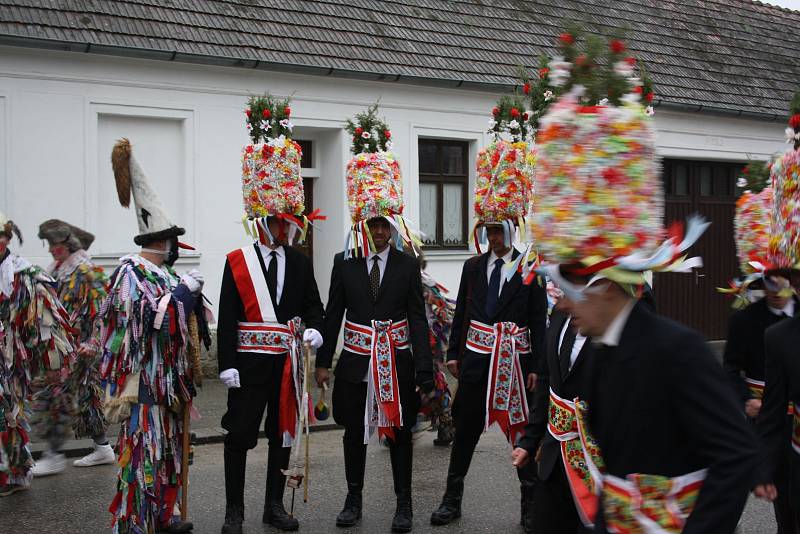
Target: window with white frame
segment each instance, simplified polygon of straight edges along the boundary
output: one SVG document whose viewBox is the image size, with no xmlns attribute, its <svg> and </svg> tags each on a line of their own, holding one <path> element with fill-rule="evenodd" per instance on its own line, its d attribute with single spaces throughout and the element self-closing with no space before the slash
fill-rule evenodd
<svg viewBox="0 0 800 534">
<path fill-rule="evenodd" d="M 420 228 L 424 235 L 423 242 L 426 248 L 435 249 L 467 249 L 468 189 L 469 180 L 468 165 L 469 143 L 465 141 L 421 138 L 418 142 L 420 203 Z"/>
</svg>

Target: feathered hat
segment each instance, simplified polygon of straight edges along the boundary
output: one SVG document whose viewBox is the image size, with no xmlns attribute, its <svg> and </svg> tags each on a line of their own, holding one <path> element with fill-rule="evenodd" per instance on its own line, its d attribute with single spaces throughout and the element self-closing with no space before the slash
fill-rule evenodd
<svg viewBox="0 0 800 534">
<path fill-rule="evenodd" d="M 540 271 L 552 277 L 567 292 L 570 285 L 559 275 L 565 267 L 582 277 L 597 275 L 616 281 L 632 291 L 643 287 L 646 272 L 662 270 L 688 270 L 700 264 L 699 259 L 685 261 L 684 252 L 699 237 L 708 225 L 697 218 L 691 218 L 687 227 L 675 225 L 666 233 L 663 227 L 664 202 L 659 160 L 656 155 L 655 130 L 651 121 L 652 107 L 642 105 L 653 100 L 652 84 L 642 65 L 628 53 L 624 41 L 590 36 L 582 48 L 574 31 L 560 35 L 561 56 L 554 58 L 549 65 L 550 83 L 561 88 L 562 94 L 542 118 L 537 138 L 537 194 L 532 229 L 544 266 Z"/>
<path fill-rule="evenodd" d="M 252 141 L 242 150 L 242 187 L 245 212 L 243 222 L 249 235 L 257 239 L 259 229 L 269 235 L 266 219 L 270 217 L 278 217 L 289 224 L 289 241 L 293 242 L 296 236 L 301 243 L 305 238 L 310 221 L 324 219 L 317 210 L 308 216 L 304 215 L 305 199 L 301 168 L 302 149 L 298 143 L 291 139 L 292 131 L 290 99 L 278 99 L 268 95 L 250 98 L 245 112 L 247 129 Z"/>
<path fill-rule="evenodd" d="M 789 126 L 786 130 L 787 142 L 793 143 L 793 148 L 777 158 L 772 164 L 771 176 L 774 193 L 774 201 L 771 217 L 771 236 L 769 242 L 769 268 L 766 273 L 787 276 L 794 272 L 800 271 L 800 91 L 791 100 Z"/>
<path fill-rule="evenodd" d="M 21 232 L 19 228 L 13 221 L 8 219 L 1 211 L 0 213 L 0 235 L 6 236 L 9 241 L 16 235 L 16 236 L 21 245 L 23 241 Z"/>
<path fill-rule="evenodd" d="M 417 233 L 403 216 L 404 207 L 401 170 L 396 156 L 392 151 L 391 132 L 385 122 L 377 117 L 378 105 L 374 104 L 366 111 L 356 115 L 355 119 L 348 119 L 346 127 L 352 138 L 352 151 L 354 155 L 348 163 L 346 171 L 348 205 L 350 212 L 352 225 L 347 235 L 345 245 L 345 256 L 367 256 L 374 246 L 367 222 L 371 219 L 384 218 L 390 223 L 396 247 L 401 250 L 405 247 L 418 254 L 421 242 Z"/>
<path fill-rule="evenodd" d="M 186 231 L 171 222 L 160 200 L 141 167 L 132 154 L 132 145 L 128 139 L 124 138 L 117 142 L 113 148 L 111 158 L 119 201 L 122 207 L 129 207 L 132 194 L 140 234 L 134 237 L 134 242 L 138 245 L 143 246 L 154 241 L 165 240 L 183 235 Z"/>
<path fill-rule="evenodd" d="M 56 219 L 50 219 L 40 224 L 38 235 L 39 239 L 44 239 L 53 244 L 64 244 L 72 251 L 82 249 L 87 251 L 95 239 L 94 235 L 82 229 L 64 221 Z"/>
</svg>

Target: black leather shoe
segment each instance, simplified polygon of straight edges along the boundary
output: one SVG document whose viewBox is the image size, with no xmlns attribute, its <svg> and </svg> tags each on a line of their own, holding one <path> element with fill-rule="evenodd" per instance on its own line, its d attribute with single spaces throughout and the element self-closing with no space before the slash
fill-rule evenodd
<svg viewBox="0 0 800 534">
<path fill-rule="evenodd" d="M 411 532 L 413 525 L 413 521 L 412 502 L 410 496 L 398 497 L 396 510 L 391 527 L 392 532 L 404 533 Z"/>
<path fill-rule="evenodd" d="M 191 532 L 193 529 L 193 523 L 188 521 L 184 521 L 179 518 L 172 518 L 167 525 L 160 528 L 156 531 L 160 533 L 173 534 L 183 534 Z"/>
<path fill-rule="evenodd" d="M 348 492 L 344 506 L 342 510 L 338 515 L 336 519 L 336 525 L 343 528 L 355 526 L 362 517 L 362 493 Z"/>
<path fill-rule="evenodd" d="M 244 515 L 244 511 L 243 507 L 237 506 L 228 506 L 226 510 L 225 522 L 221 530 L 221 534 L 242 534 L 242 526 Z"/>
<path fill-rule="evenodd" d="M 282 502 L 272 502 L 265 510 L 263 516 L 263 523 L 268 524 L 282 531 L 296 531 L 299 527 L 299 523 L 297 519 L 288 515 L 284 507 Z"/>
<path fill-rule="evenodd" d="M 461 501 L 445 496 L 445 497 L 437 510 L 432 513 L 430 521 L 432 525 L 440 526 L 448 524 L 461 517 Z"/>
</svg>

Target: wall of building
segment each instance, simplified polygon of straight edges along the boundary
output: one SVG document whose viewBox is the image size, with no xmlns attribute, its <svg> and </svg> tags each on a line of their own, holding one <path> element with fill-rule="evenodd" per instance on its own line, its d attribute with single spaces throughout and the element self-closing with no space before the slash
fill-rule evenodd
<svg viewBox="0 0 800 534">
<path fill-rule="evenodd" d="M 314 166 L 305 175 L 314 177 L 315 207 L 320 207 L 329 219 L 319 224 L 314 243 L 314 262 L 321 293 L 326 301 L 332 255 L 341 249 L 349 218 L 345 198 L 344 168 L 349 156 L 349 139 L 343 128 L 344 120 L 380 99 L 381 111 L 390 126 L 403 171 L 407 216 L 418 221 L 417 140 L 422 137 L 458 138 L 470 142 L 471 160 L 486 141 L 487 114 L 497 95 L 480 92 L 246 70 L 84 54 L 0 47 L 0 208 L 19 224 L 28 239 L 19 251 L 37 264 L 50 263 L 46 247 L 35 237 L 39 222 L 52 217 L 65 219 L 98 234 L 91 251 L 103 266 L 113 266 L 120 255 L 135 250 L 131 238 L 137 232 L 134 213 L 118 206 L 109 160 L 110 148 L 117 137 L 130 137 L 134 152 L 155 185 L 174 222 L 188 229 L 184 240 L 196 246 L 198 251 L 180 261 L 180 268 L 199 267 L 207 277 L 206 293 L 216 301 L 225 253 L 248 242 L 241 225 L 239 154 L 248 140 L 242 111 L 250 94 L 291 95 L 296 137 L 314 140 Z M 666 157 L 743 161 L 783 150 L 783 124 L 660 110 L 656 116 L 659 152 Z M 471 254 L 465 251 L 428 254 L 429 272 L 455 293 L 463 261 Z"/>
</svg>

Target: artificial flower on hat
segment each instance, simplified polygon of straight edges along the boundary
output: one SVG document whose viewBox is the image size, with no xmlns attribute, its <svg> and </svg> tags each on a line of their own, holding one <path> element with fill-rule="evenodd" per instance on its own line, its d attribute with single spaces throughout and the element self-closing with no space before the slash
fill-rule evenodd
<svg viewBox="0 0 800 534">
<path fill-rule="evenodd" d="M 654 98 L 652 83 L 641 63 L 628 52 L 626 44 L 620 39 L 590 36 L 585 39 L 576 32 L 566 32 L 560 36 L 560 54 L 549 63 L 550 82 L 561 90 L 561 94 L 541 118 L 537 134 L 536 199 L 532 230 L 547 275 L 560 278 L 557 264 L 574 264 L 583 275 L 599 274 L 632 288 L 642 286 L 645 272 L 655 270 L 690 270 L 699 260 L 685 261 L 684 252 L 708 226 L 698 218 L 690 218 L 688 226 L 674 225 L 668 233 L 663 227 L 664 199 L 652 114 L 647 108 Z M 567 281 L 557 280 L 563 288 Z"/>
<path fill-rule="evenodd" d="M 301 168 L 302 149 L 298 143 L 291 138 L 293 128 L 289 98 L 281 99 L 268 95 L 250 97 L 245 113 L 245 124 L 252 142 L 243 148 L 241 157 L 242 169 L 242 188 L 245 213 L 243 222 L 248 233 L 254 237 L 258 235 L 258 228 L 267 233 L 266 217 L 276 216 L 288 223 L 290 229 L 289 242 L 297 236 L 300 243 L 305 238 L 310 221 L 324 218 L 316 211 L 308 216 L 304 215 L 305 199 Z"/>
<path fill-rule="evenodd" d="M 351 136 L 353 156 L 347 164 L 346 175 L 347 197 L 352 226 L 347 235 L 345 245 L 345 258 L 367 256 L 374 247 L 367 223 L 370 219 L 385 218 L 391 225 L 396 247 L 401 250 L 406 248 L 418 254 L 421 242 L 418 234 L 403 216 L 404 205 L 400 165 L 396 155 L 392 151 L 392 134 L 386 122 L 378 117 L 378 104 L 374 104 L 367 110 L 346 121 L 345 127 Z"/>
</svg>

